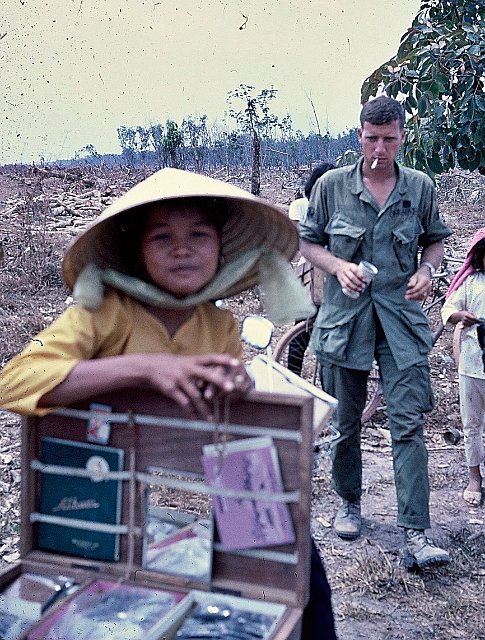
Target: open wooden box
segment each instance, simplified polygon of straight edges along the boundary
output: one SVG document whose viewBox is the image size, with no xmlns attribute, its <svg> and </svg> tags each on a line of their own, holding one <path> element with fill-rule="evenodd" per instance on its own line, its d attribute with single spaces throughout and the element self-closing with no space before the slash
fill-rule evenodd
<svg viewBox="0 0 485 640">
<path fill-rule="evenodd" d="M 85 442 L 90 402 L 39 418 L 24 419 L 22 426 L 21 543 L 21 561 L 0 576 L 0 590 L 5 590 L 20 574 L 35 573 L 50 576 L 60 575 L 79 582 L 101 579 L 194 594 L 205 592 L 243 598 L 247 608 L 280 605 L 276 623 L 265 640 L 298 639 L 300 634 L 302 612 L 309 598 L 310 518 L 313 401 L 310 397 L 254 392 L 244 399 L 231 401 L 224 409 L 224 424 L 185 420 L 178 407 L 153 392 L 128 391 L 92 399 L 112 407 L 109 417 L 111 432 L 108 446 L 124 449 L 124 467 L 127 479 L 123 480 L 119 561 L 109 562 L 89 559 L 42 550 L 37 545 L 39 523 L 35 521 L 40 499 L 40 471 L 32 468 L 39 459 L 41 441 L 45 436 Z M 226 552 L 214 542 L 210 580 L 206 584 L 183 576 L 164 575 L 144 568 L 142 559 L 145 506 L 141 498 L 147 469 L 161 467 L 184 473 L 203 474 L 201 459 L 202 447 L 222 437 L 228 440 L 269 435 L 277 448 L 283 486 L 296 537 L 295 544 Z M 173 620 L 158 638 L 172 638 L 178 623 Z M 27 631 L 18 638 L 30 637 Z"/>
</svg>

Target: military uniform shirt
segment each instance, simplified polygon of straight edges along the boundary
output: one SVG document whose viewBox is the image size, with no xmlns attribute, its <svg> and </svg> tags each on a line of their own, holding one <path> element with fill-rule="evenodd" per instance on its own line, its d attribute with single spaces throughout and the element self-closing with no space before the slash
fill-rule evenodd
<svg viewBox="0 0 485 640">
<path fill-rule="evenodd" d="M 310 345 L 319 357 L 344 367 L 370 371 L 373 362 L 375 342 L 375 313 L 379 319 L 398 368 L 402 370 L 414 364 L 425 363 L 432 344 L 432 335 L 419 301 L 405 300 L 404 296 L 409 279 L 418 268 L 417 259 L 418 247 L 424 247 L 448 237 L 451 233 L 440 218 L 433 183 L 424 173 L 396 165 L 398 175 L 396 185 L 381 210 L 370 193 L 365 187 L 361 172 L 363 158 L 354 165 L 329 172 L 323 175 L 314 186 L 305 218 L 300 224 L 300 236 L 304 240 L 324 246 L 335 256 L 357 264 L 363 259 L 377 266 L 378 274 L 356 301 L 344 295 L 336 277 L 327 273 L 325 294 L 315 324 Z"/>
</svg>

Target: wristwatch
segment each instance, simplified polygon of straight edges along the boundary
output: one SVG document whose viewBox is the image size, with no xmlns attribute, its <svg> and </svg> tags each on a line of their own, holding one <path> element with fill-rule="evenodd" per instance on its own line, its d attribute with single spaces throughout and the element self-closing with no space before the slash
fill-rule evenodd
<svg viewBox="0 0 485 640">
<path fill-rule="evenodd" d="M 433 264 L 428 261 L 423 261 L 420 263 L 420 267 L 426 266 L 429 270 L 430 274 L 430 277 L 433 278 L 436 272 L 436 268 L 433 265 Z"/>
</svg>

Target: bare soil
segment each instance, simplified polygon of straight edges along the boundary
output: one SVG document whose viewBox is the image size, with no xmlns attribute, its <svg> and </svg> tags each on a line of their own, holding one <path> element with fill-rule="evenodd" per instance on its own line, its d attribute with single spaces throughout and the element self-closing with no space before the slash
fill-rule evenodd
<svg viewBox="0 0 485 640">
<path fill-rule="evenodd" d="M 467 473 L 462 442 L 455 446 L 444 443 L 443 431 L 450 426 L 460 429 L 457 376 L 452 354 L 451 332 L 446 329 L 430 355 L 436 409 L 427 416 L 426 425 L 431 490 L 432 537 L 449 549 L 452 559 L 448 566 L 411 573 L 404 568 L 402 532 L 396 527 L 396 504 L 390 444 L 385 407 L 381 407 L 363 429 L 364 493 L 362 504 L 364 525 L 360 539 L 345 543 L 334 534 L 331 525 L 339 501 L 330 487 L 330 460 L 324 453 L 313 477 L 313 504 L 312 532 L 326 564 L 332 591 L 338 637 L 351 640 L 452 639 L 485 640 L 483 593 L 485 589 L 485 507 L 470 508 L 461 497 Z M 62 283 L 58 265 L 66 242 L 109 201 L 110 197 L 124 191 L 144 175 L 104 169 L 95 172 L 80 168 L 65 176 L 0 167 L 0 366 L 21 349 L 28 339 L 64 310 L 69 293 Z M 18 559 L 20 470 L 19 420 L 15 415 L 0 411 L 0 570 Z M 473 232 L 484 224 L 485 179 L 478 175 L 458 172 L 441 177 L 438 186 L 442 215 L 454 233 L 446 251 L 462 257 Z M 286 208 L 301 186 L 302 171 L 263 175 L 262 196 Z M 228 301 L 231 309 L 239 319 L 262 310 L 256 290 Z M 219 172 L 217 176 L 249 189 L 247 174 L 229 175 Z M 94 194 L 86 207 L 77 206 L 90 189 Z M 67 194 L 73 198 L 63 210 L 52 202 L 65 201 Z M 275 341 L 285 328 L 277 328 Z M 253 355 L 248 348 L 247 359 Z"/>
</svg>

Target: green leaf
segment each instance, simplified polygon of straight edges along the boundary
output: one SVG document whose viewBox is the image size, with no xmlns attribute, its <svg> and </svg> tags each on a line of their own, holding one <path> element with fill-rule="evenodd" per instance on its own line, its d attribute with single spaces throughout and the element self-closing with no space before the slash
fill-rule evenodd
<svg viewBox="0 0 485 640">
<path fill-rule="evenodd" d="M 428 105 L 428 101 L 425 95 L 423 94 L 422 94 L 418 102 L 418 116 L 423 117 L 427 114 L 429 106 Z"/>
<path fill-rule="evenodd" d="M 426 162 L 426 156 L 424 152 L 421 148 L 420 149 L 419 147 L 415 149 L 415 154 L 416 162 L 420 164 L 420 166 L 425 166 Z"/>
<path fill-rule="evenodd" d="M 417 109 L 418 105 L 417 101 L 416 100 L 413 95 L 408 95 L 405 102 L 406 108 L 411 114 L 414 109 Z M 404 90 L 403 93 L 405 93 Z"/>
<path fill-rule="evenodd" d="M 436 154 L 432 156 L 427 158 L 427 162 L 429 167 L 435 174 L 439 174 L 443 172 L 443 166 L 440 158 L 438 154 Z"/>
<path fill-rule="evenodd" d="M 480 111 L 485 111 L 485 96 L 477 96 L 475 99 L 475 103 L 477 107 Z"/>
<path fill-rule="evenodd" d="M 445 144 L 443 147 L 442 154 L 443 161 L 449 165 L 451 163 L 452 165 L 454 156 L 452 148 L 449 144 Z"/>
<path fill-rule="evenodd" d="M 482 54 L 481 47 L 479 44 L 475 44 L 469 48 L 468 53 L 471 56 L 476 56 L 477 58 L 481 56 Z"/>
<path fill-rule="evenodd" d="M 390 83 L 386 89 L 386 91 L 391 97 L 396 98 L 400 90 L 400 85 L 398 81 L 393 81 L 395 82 Z"/>
</svg>

